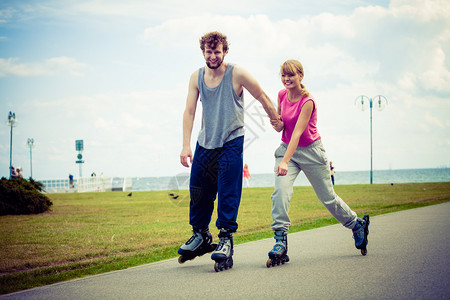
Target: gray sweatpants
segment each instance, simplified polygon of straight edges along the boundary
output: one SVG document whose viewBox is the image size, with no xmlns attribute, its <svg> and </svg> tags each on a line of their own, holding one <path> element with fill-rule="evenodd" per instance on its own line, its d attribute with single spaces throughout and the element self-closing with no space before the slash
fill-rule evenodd
<svg viewBox="0 0 450 300">
<path fill-rule="evenodd" d="M 291 223 L 288 214 L 290 205 L 290 201 L 293 193 L 293 185 L 295 180 L 302 170 L 311 184 L 318 198 L 335 218 L 343 225 L 347 228 L 352 228 L 356 225 L 357 215 L 335 192 L 331 180 L 330 166 L 321 140 L 317 140 L 308 146 L 304 147 L 297 147 L 288 165 L 288 173 L 284 176 L 277 176 L 275 173 L 275 190 L 271 197 L 273 202 L 272 211 L 273 222 L 271 226 L 272 230 L 278 230 L 287 231 Z M 283 142 L 275 151 L 275 169 L 281 161 L 287 149 L 287 144 Z"/>
</svg>

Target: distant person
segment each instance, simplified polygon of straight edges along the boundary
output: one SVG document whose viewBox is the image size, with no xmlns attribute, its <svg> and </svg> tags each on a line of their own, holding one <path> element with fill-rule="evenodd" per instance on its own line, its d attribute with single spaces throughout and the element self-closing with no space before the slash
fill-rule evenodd
<svg viewBox="0 0 450 300">
<path fill-rule="evenodd" d="M 296 60 L 288 60 L 281 65 L 281 81 L 285 88 L 278 93 L 278 112 L 281 116 L 283 124 L 274 122 L 273 126 L 278 131 L 282 131 L 281 145 L 275 150 L 275 188 L 271 197 L 273 202 L 272 211 L 273 222 L 270 227 L 274 230 L 274 236 L 276 243 L 269 253 L 268 267 L 278 262 L 282 263 L 288 261 L 287 250 L 287 232 L 291 223 L 288 214 L 291 199 L 293 192 L 293 184 L 299 173 L 303 171 L 314 189 L 317 196 L 323 204 L 338 221 L 347 228 L 352 229 L 356 248 L 360 249 L 364 256 L 366 249 L 369 220 L 368 214 L 363 219 L 358 218 L 356 213 L 335 193 L 330 178 L 330 166 L 316 125 L 317 121 L 317 108 L 315 100 L 306 89 L 302 82 L 304 75 L 303 68 L 300 62 Z"/>
<path fill-rule="evenodd" d="M 15 179 L 17 178 L 17 174 L 15 169 L 12 165 L 10 168 L 10 178 Z"/>
<path fill-rule="evenodd" d="M 214 201 L 218 195 L 218 214 L 216 225 L 219 230 L 219 244 L 210 258 L 216 261 L 215 270 L 219 271 L 232 267 L 233 243 L 233 233 L 238 229 L 237 218 L 242 190 L 244 126 L 244 104 L 243 93 L 245 88 L 255 99 L 260 102 L 274 124 L 281 122 L 275 108 L 256 80 L 243 68 L 223 61 L 228 52 L 227 37 L 219 32 L 211 32 L 204 35 L 200 40 L 200 45 L 206 64 L 191 75 L 189 82 L 189 86 L 185 110 L 183 116 L 183 145 L 180 157 L 181 164 L 187 168 L 191 162 L 190 187 L 190 224 L 193 228 L 193 236 L 183 245 L 178 249 L 180 263 L 213 250 L 211 245 L 212 237 L 209 231 L 209 226 L 214 208 Z M 199 97 L 202 104 L 202 120 L 194 155 L 191 149 L 191 136 Z"/>
<path fill-rule="evenodd" d="M 334 172 L 334 167 L 332 163 L 332 161 L 330 161 L 330 167 L 331 179 L 333 186 L 335 183 L 334 178 L 335 170 Z"/>
<path fill-rule="evenodd" d="M 105 191 L 105 181 L 103 172 L 101 172 L 100 176 L 102 188 L 102 191 Z"/>
<path fill-rule="evenodd" d="M 70 188 L 74 188 L 74 184 L 73 175 L 71 174 L 69 174 L 69 180 Z"/>
<path fill-rule="evenodd" d="M 16 177 L 19 178 L 23 178 L 23 176 L 21 172 L 21 167 L 20 167 L 16 169 Z"/>
<path fill-rule="evenodd" d="M 244 187 L 248 188 L 249 186 L 250 188 L 250 181 L 249 183 L 250 176 L 251 178 L 249 171 L 248 166 L 246 163 L 243 168 L 244 185 Z"/>
</svg>

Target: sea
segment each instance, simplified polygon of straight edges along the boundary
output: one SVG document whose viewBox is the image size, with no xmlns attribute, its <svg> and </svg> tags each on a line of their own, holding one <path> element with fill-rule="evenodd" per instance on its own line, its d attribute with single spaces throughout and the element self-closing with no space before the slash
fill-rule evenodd
<svg viewBox="0 0 450 300">
<path fill-rule="evenodd" d="M 373 184 L 417 183 L 424 182 L 450 182 L 450 168 L 435 168 L 431 169 L 414 169 L 392 170 L 374 170 L 372 174 Z M 136 177 L 132 178 L 132 191 L 138 191 L 167 190 L 183 190 L 188 189 L 189 183 L 189 173 L 183 173 L 172 176 L 164 177 Z M 335 172 L 335 185 L 370 184 L 370 171 L 343 171 L 341 172 Z M 251 174 L 250 183 L 250 187 L 274 187 L 274 174 Z M 297 178 L 294 184 L 296 186 L 309 186 L 310 184 L 303 172 Z"/>
<path fill-rule="evenodd" d="M 116 191 L 159 191 L 166 190 L 170 191 L 189 190 L 189 173 L 181 173 L 173 176 L 157 177 L 116 177 L 108 178 L 111 190 Z M 372 176 L 373 184 L 419 183 L 422 182 L 450 182 L 450 168 L 419 169 L 387 170 L 374 170 Z M 335 173 L 335 185 L 370 184 L 370 171 L 344 171 Z M 48 193 L 61 192 L 68 192 L 81 191 L 78 189 L 73 189 L 69 188 L 69 179 L 54 179 L 52 180 L 39 180 L 44 184 L 44 188 Z M 250 187 L 274 187 L 274 174 L 251 174 L 250 183 Z M 300 173 L 293 186 L 309 186 L 310 184 L 304 173 Z M 82 180 L 93 183 L 90 191 L 100 191 L 100 182 L 87 178 Z M 83 186 L 88 192 L 89 186 Z M 77 178 L 74 186 L 78 186 Z"/>
</svg>

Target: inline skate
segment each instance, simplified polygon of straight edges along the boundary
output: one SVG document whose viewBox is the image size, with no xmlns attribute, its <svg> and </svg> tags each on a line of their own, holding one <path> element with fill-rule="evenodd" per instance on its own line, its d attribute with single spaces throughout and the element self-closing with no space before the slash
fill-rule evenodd
<svg viewBox="0 0 450 300">
<path fill-rule="evenodd" d="M 267 268 L 269 268 L 276 265 L 284 264 L 289 261 L 289 257 L 287 254 L 288 247 L 287 244 L 287 233 L 284 231 L 275 231 L 274 240 L 275 238 L 276 242 L 273 248 L 268 254 L 269 258 L 266 263 Z"/>
<path fill-rule="evenodd" d="M 211 255 L 211 259 L 215 261 L 214 268 L 216 272 L 218 272 L 232 268 L 233 264 L 233 258 L 232 260 L 233 250 L 233 234 L 230 230 L 222 228 L 219 233 L 219 242 L 217 247 L 213 254 Z"/>
<path fill-rule="evenodd" d="M 356 248 L 361 250 L 361 253 L 364 257 L 367 253 L 367 246 L 368 242 L 369 226 L 370 222 L 369 215 L 364 215 L 363 219 L 359 218 L 358 217 L 355 227 L 351 230 L 353 230 L 353 235 L 355 242 L 355 246 Z"/>
<path fill-rule="evenodd" d="M 208 228 L 203 229 L 193 228 L 193 234 L 191 238 L 184 244 L 178 249 L 178 254 L 181 254 L 177 261 L 181 264 L 188 260 L 192 260 L 199 256 L 209 253 L 215 250 L 218 244 L 212 242 L 212 237 L 210 233 Z"/>
</svg>

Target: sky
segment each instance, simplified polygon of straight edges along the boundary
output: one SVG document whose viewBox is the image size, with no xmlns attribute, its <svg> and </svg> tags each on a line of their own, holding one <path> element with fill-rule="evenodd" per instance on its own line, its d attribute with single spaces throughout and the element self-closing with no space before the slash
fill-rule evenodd
<svg viewBox="0 0 450 300">
<path fill-rule="evenodd" d="M 279 74 L 280 65 L 287 59 L 298 59 L 303 65 L 305 73 L 303 83 L 317 101 L 318 127 L 328 156 L 337 171 L 363 171 L 371 169 L 371 140 L 374 170 L 450 167 L 450 2 L 446 0 L 353 0 L 341 1 L 231 0 L 220 4 L 202 0 L 128 1 L 105 0 L 23 1 L 0 0 L 0 142 L 0 177 L 9 177 L 11 127 L 6 125 L 9 112 L 14 112 L 17 122 L 12 135 L 12 165 L 22 168 L 24 177 L 39 179 L 67 179 L 69 174 L 80 177 L 75 140 L 84 140 L 82 176 L 99 175 L 137 177 L 172 176 L 189 172 L 180 162 L 182 139 L 182 116 L 185 106 L 189 76 L 205 63 L 197 40 L 208 31 L 219 31 L 227 35 L 230 46 L 225 61 L 239 65 L 255 77 L 274 104 L 282 87 Z M 280 133 L 273 131 L 260 103 L 244 91 L 246 132 L 244 158 L 252 174 L 273 172 L 275 150 L 280 142 Z M 194 148 L 201 122 L 201 105 L 199 103 L 191 143 Z M 369 99 L 375 102 L 382 95 L 382 111 L 375 105 L 370 119 Z M 34 138 L 34 148 L 27 148 L 28 138 Z M 365 105 L 361 107 L 361 96 L 365 96 Z"/>
</svg>

